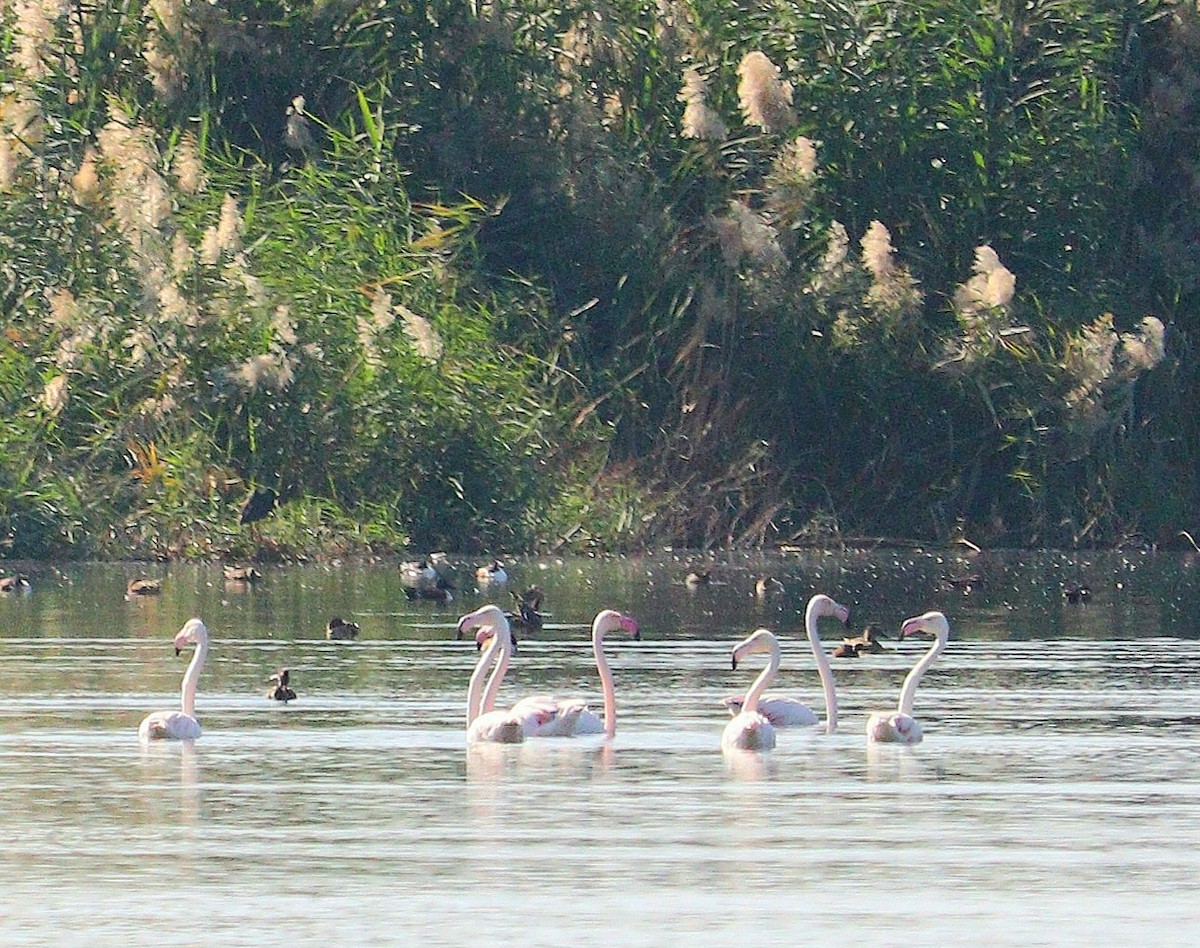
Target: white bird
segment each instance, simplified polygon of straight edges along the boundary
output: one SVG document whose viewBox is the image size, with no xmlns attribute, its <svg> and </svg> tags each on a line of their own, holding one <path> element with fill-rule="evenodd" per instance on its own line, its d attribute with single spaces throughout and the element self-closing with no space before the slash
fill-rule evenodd
<svg viewBox="0 0 1200 948">
<path fill-rule="evenodd" d="M 836 730 L 838 710 L 834 678 L 828 659 L 822 645 L 818 625 L 819 618 L 834 615 L 844 624 L 849 620 L 849 610 L 825 594 L 817 594 L 810 599 L 806 609 L 805 622 L 806 631 L 822 683 L 826 709 L 826 731 L 831 734 Z M 766 695 L 759 700 L 758 710 L 774 727 L 811 726 L 820 723 L 817 714 L 801 701 L 789 697 Z M 723 703 L 732 715 L 736 715 L 743 710 L 744 697 L 739 695 L 723 698 Z"/>
<path fill-rule="evenodd" d="M 487 649 L 481 653 L 479 661 L 469 680 L 467 699 L 467 742 L 521 743 L 525 736 L 521 721 L 509 713 L 492 711 L 482 713 L 484 685 L 489 668 L 498 661 L 492 678 L 502 678 L 510 659 L 512 648 L 512 639 L 505 620 L 502 624 L 484 624 L 483 619 L 494 619 L 492 615 L 479 616 L 483 609 L 461 618 L 458 625 L 458 638 L 468 629 L 477 628 L 476 645 L 480 650 L 487 641 Z M 504 614 L 496 610 L 502 620 Z"/>
<path fill-rule="evenodd" d="M 727 749 L 734 748 L 759 751 L 773 749 L 776 744 L 775 730 L 771 723 L 758 709 L 759 700 L 778 670 L 780 662 L 780 647 L 775 634 L 761 627 L 734 648 L 731 657 L 731 667 L 736 671 L 739 661 L 746 655 L 765 652 L 769 654 L 768 664 L 757 677 L 745 695 L 742 710 L 727 723 L 722 736 L 722 748 Z"/>
<path fill-rule="evenodd" d="M 198 680 L 208 652 L 208 629 L 198 617 L 187 621 L 174 638 L 174 645 L 177 657 L 188 644 L 194 644 L 195 650 L 183 679 L 181 693 L 181 711 L 162 710 L 153 712 L 143 719 L 137 731 L 142 742 L 154 739 L 194 739 L 200 737 L 201 729 L 195 715 L 195 700 Z"/>
<path fill-rule="evenodd" d="M 536 711 L 539 718 L 546 717 L 547 722 L 539 727 L 533 736 L 566 736 L 592 734 L 604 734 L 610 738 L 615 735 L 616 723 L 615 687 L 611 670 L 604 651 L 605 636 L 610 632 L 623 631 L 630 634 L 634 641 L 641 641 L 637 621 L 615 610 L 605 609 L 597 614 L 592 625 L 592 645 L 603 693 L 603 719 L 591 711 L 583 699 L 561 699 L 547 695 L 539 695 L 526 698 L 514 705 L 512 711 L 520 713 L 528 708 Z M 573 713 L 576 706 L 580 707 L 577 715 Z"/>
<path fill-rule="evenodd" d="M 905 678 L 900 694 L 897 712 L 874 712 L 868 719 L 866 729 L 868 741 L 905 744 L 910 745 L 920 743 L 923 738 L 923 727 L 911 714 L 916 690 L 923 676 L 947 645 L 950 631 L 947 619 L 941 612 L 931 611 L 920 616 L 907 619 L 902 626 L 899 637 L 903 638 L 923 632 L 935 635 L 935 640 L 932 646 Z"/>
</svg>

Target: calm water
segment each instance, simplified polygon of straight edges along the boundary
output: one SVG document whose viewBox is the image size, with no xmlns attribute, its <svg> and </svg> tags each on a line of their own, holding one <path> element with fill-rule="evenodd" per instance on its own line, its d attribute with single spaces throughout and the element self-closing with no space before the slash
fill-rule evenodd
<svg viewBox="0 0 1200 948">
<path fill-rule="evenodd" d="M 31 595 L 0 598 L 0 934 L 3 944 L 169 945 L 265 943 L 595 945 L 768 943 L 971 944 L 1190 944 L 1200 937 L 1200 635 L 1196 563 L 1178 555 L 936 557 L 891 553 L 717 559 L 712 586 L 689 592 L 680 580 L 699 559 L 516 561 L 513 587 L 536 582 L 546 590 L 547 629 L 522 643 L 502 698 L 543 690 L 598 696 L 585 627 L 607 605 L 636 614 L 645 639 L 611 645 L 621 719 L 615 743 L 582 737 L 467 750 L 462 729 L 466 680 L 477 657 L 473 645 L 452 641 L 455 617 L 489 599 L 466 589 L 450 608 L 405 603 L 395 566 L 272 567 L 256 589 L 226 587 L 217 568 L 35 567 Z M 819 682 L 801 635 L 803 602 L 818 589 L 851 606 L 854 629 L 874 621 L 893 631 L 906 616 L 939 607 L 952 619 L 953 640 L 916 698 L 927 740 L 915 749 L 865 747 L 865 713 L 894 704 L 901 679 L 923 647 L 907 641 L 886 654 L 836 663 L 844 726 L 836 736 L 784 730 L 773 753 L 725 757 L 719 748 L 723 695 L 745 689 L 758 666 L 729 670 L 730 644 L 761 624 L 784 636 L 784 668 L 775 690 L 819 702 Z M 187 656 L 175 658 L 170 638 L 188 616 L 202 615 L 214 635 L 197 708 L 206 733 L 194 744 L 139 745 L 134 729 L 145 712 L 175 703 Z M 284 708 L 265 699 L 266 676 L 287 664 L 300 699 Z M 322 628 L 331 614 L 351 616 L 364 627 L 357 643 L 326 643 Z M 166 574 L 162 598 L 123 602 L 128 578 Z M 780 577 L 786 592 L 762 604 L 750 592 L 761 571 Z M 1065 603 L 1062 586 L 1086 583 L 1093 593 L 1085 606 Z"/>
</svg>

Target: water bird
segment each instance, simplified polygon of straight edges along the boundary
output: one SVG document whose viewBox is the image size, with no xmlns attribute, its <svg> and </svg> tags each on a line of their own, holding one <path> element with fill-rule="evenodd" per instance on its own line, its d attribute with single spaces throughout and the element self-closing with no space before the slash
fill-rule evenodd
<svg viewBox="0 0 1200 948">
<path fill-rule="evenodd" d="M 340 617 L 335 616 L 330 619 L 326 628 L 326 639 L 342 641 L 355 639 L 361 630 L 359 623 L 345 621 Z"/>
<path fill-rule="evenodd" d="M 537 723 L 531 734 L 527 728 L 527 736 L 566 736 L 592 734 L 604 734 L 610 738 L 615 735 L 616 725 L 615 689 L 612 672 L 604 650 L 605 637 L 609 633 L 619 631 L 629 634 L 634 641 L 641 641 L 639 628 L 635 618 L 610 609 L 600 610 L 593 621 L 591 631 L 592 649 L 602 686 L 603 718 L 596 715 L 583 699 L 562 699 L 549 695 L 537 695 L 525 697 L 510 709 L 525 721 L 525 709 L 535 710 L 535 722 L 546 721 L 544 725 Z"/>
<path fill-rule="evenodd" d="M 864 654 L 873 654 L 882 653 L 889 650 L 878 640 L 887 637 L 879 626 L 871 624 L 865 627 L 861 635 L 851 638 L 844 638 L 842 642 L 831 654 L 835 657 L 843 657 L 856 658 Z"/>
<path fill-rule="evenodd" d="M 260 579 L 262 575 L 255 567 L 247 565 L 226 565 L 223 569 L 223 576 L 226 581 L 232 583 L 251 584 L 256 582 Z"/>
<path fill-rule="evenodd" d="M 1063 587 L 1062 594 L 1066 602 L 1073 605 L 1085 604 L 1090 600 L 1091 594 L 1090 587 L 1084 584 L 1074 583 Z"/>
<path fill-rule="evenodd" d="M 784 591 L 784 586 L 779 580 L 771 576 L 764 575 L 757 579 L 755 585 L 755 594 L 758 598 L 762 599 Z"/>
<path fill-rule="evenodd" d="M 509 579 L 507 572 L 498 560 L 493 559 L 489 564 L 476 568 L 476 581 L 479 586 L 500 585 L 507 583 Z"/>
<path fill-rule="evenodd" d="M 774 726 L 758 709 L 759 700 L 777 673 L 780 662 L 780 646 L 774 634 L 765 628 L 760 628 L 733 648 L 731 659 L 731 668 L 736 671 L 739 661 L 751 654 L 768 653 L 768 663 L 756 678 L 744 697 L 741 710 L 726 724 L 722 736 L 722 747 L 758 751 L 769 750 L 777 746 Z"/>
<path fill-rule="evenodd" d="M 29 578 L 24 574 L 18 573 L 13 575 L 0 578 L 0 593 L 24 593 L 31 591 L 31 584 Z"/>
<path fill-rule="evenodd" d="M 461 638 L 466 631 L 477 628 L 476 647 L 482 653 L 469 680 L 467 698 L 467 743 L 485 742 L 494 743 L 522 743 L 525 738 L 525 731 L 521 721 L 507 711 L 483 710 L 485 688 L 488 671 L 495 665 L 492 674 L 497 690 L 510 661 L 512 650 L 511 632 L 503 615 L 496 606 L 488 606 L 460 618 L 457 626 L 456 637 Z"/>
<path fill-rule="evenodd" d="M 265 519 L 272 514 L 280 502 L 278 493 L 272 488 L 254 487 L 240 508 L 239 525 L 249 525 Z"/>
<path fill-rule="evenodd" d="M 200 737 L 201 727 L 195 716 L 195 701 L 198 681 L 208 653 L 208 629 L 200 618 L 192 618 L 185 623 L 174 638 L 174 646 L 177 657 L 188 644 L 195 645 L 194 653 L 183 678 L 181 693 L 181 710 L 163 710 L 152 712 L 143 719 L 137 731 L 142 742 L 157 739 L 194 739 Z"/>
<path fill-rule="evenodd" d="M 711 584 L 711 570 L 707 569 L 690 571 L 685 578 L 685 585 L 689 588 L 695 589 L 707 585 Z"/>
<path fill-rule="evenodd" d="M 267 680 L 274 683 L 265 695 L 270 699 L 286 703 L 296 698 L 296 693 L 290 686 L 290 668 L 281 668 Z"/>
<path fill-rule="evenodd" d="M 908 744 L 920 743 L 923 738 L 923 727 L 912 715 L 912 711 L 916 690 L 923 676 L 947 645 L 950 632 L 948 620 L 941 612 L 932 611 L 919 616 L 906 619 L 902 626 L 900 634 L 901 638 L 924 633 L 933 635 L 935 639 L 931 648 L 917 663 L 905 678 L 900 694 L 897 710 L 893 712 L 876 712 L 870 715 L 866 727 L 867 741 Z"/>
<path fill-rule="evenodd" d="M 127 586 L 125 599 L 130 600 L 140 597 L 153 596 L 160 595 L 162 590 L 162 581 L 153 579 L 143 578 L 139 578 L 130 581 Z"/>
<path fill-rule="evenodd" d="M 828 616 L 837 617 L 843 624 L 848 621 L 849 610 L 825 594 L 815 594 L 806 606 L 805 623 L 806 633 L 815 658 L 822 684 L 826 708 L 826 729 L 829 734 L 836 730 L 837 718 L 837 703 L 835 683 L 832 670 L 826 657 L 819 633 L 819 619 Z M 765 695 L 759 699 L 758 710 L 774 727 L 811 726 L 819 723 L 817 715 L 801 701 L 785 696 Z M 743 710 L 745 698 L 739 695 L 726 698 L 722 702 L 734 717 Z"/>
<path fill-rule="evenodd" d="M 451 603 L 453 596 L 454 584 L 441 575 L 428 559 L 404 562 L 400 566 L 401 584 L 407 600 L 425 600 L 443 603 Z"/>
<path fill-rule="evenodd" d="M 509 591 L 516 605 L 517 612 L 505 614 L 514 632 L 519 629 L 526 633 L 535 634 L 543 629 L 544 617 L 539 610 L 543 598 L 543 594 L 539 587 L 534 586 L 519 594 L 515 591 Z"/>
</svg>

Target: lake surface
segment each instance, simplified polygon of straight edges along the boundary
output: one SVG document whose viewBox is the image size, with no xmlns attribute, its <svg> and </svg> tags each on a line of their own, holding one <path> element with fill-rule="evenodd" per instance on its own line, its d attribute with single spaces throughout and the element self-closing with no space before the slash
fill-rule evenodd
<svg viewBox="0 0 1200 948">
<path fill-rule="evenodd" d="M 451 606 L 405 602 L 395 564 L 267 567 L 257 587 L 226 586 L 218 566 L 33 565 L 31 594 L 0 598 L 0 932 L 3 945 L 395 944 L 620 945 L 799 944 L 1191 944 L 1200 936 L 1200 632 L 1196 558 L 1174 554 L 926 554 L 882 552 L 716 558 L 514 560 L 512 588 L 536 583 L 546 591 L 547 628 L 520 643 L 501 701 L 537 691 L 599 697 L 586 629 L 598 608 L 615 607 L 638 617 L 644 640 L 610 642 L 620 715 L 617 738 L 536 739 L 520 746 L 465 747 L 465 684 L 477 658 L 473 643 L 453 641 L 456 616 L 508 593 L 476 593 L 466 562 Z M 926 738 L 918 748 L 868 747 L 862 730 L 867 712 L 894 706 L 901 680 L 926 645 L 891 641 L 888 654 L 835 662 L 843 727 L 834 735 L 783 729 L 772 753 L 723 755 L 721 697 L 747 688 L 759 661 L 730 670 L 729 648 L 758 625 L 774 629 L 784 641 L 783 670 L 773 690 L 820 704 L 820 685 L 803 634 L 803 604 L 817 590 L 850 606 L 852 630 L 874 621 L 893 633 L 904 618 L 937 607 L 950 617 L 953 639 L 916 696 Z M 198 742 L 139 744 L 135 728 L 147 711 L 175 705 L 188 654 L 176 658 L 170 640 L 189 616 L 203 616 L 213 636 L 196 710 L 205 730 Z M 287 707 L 265 699 L 267 675 L 286 664 L 300 697 Z M 165 576 L 163 596 L 126 603 L 125 582 L 139 575 Z M 325 642 L 324 624 L 337 613 L 363 625 L 357 642 Z M 762 572 L 780 578 L 784 593 L 762 602 L 751 591 Z M 711 565 L 713 584 L 689 591 L 682 577 L 696 566 Z M 1074 605 L 1062 595 L 1083 585 L 1091 596 Z"/>
</svg>

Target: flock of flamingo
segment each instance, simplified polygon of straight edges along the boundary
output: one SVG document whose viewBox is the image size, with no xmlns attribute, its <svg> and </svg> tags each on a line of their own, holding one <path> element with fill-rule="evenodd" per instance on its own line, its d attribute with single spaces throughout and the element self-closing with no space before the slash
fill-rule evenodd
<svg viewBox="0 0 1200 948">
<path fill-rule="evenodd" d="M 585 699 L 563 698 L 548 694 L 530 695 L 506 709 L 496 709 L 497 696 L 514 652 L 514 642 L 508 618 L 498 606 L 488 604 L 458 619 L 457 637 L 473 632 L 481 654 L 468 682 L 466 731 L 467 743 L 516 743 L 538 737 L 602 734 L 609 740 L 615 735 L 617 718 L 614 678 L 603 648 L 607 634 L 623 633 L 639 640 L 639 626 L 632 617 L 607 608 L 598 613 L 592 624 L 591 639 L 602 692 L 602 714 L 598 716 Z M 797 699 L 765 694 L 780 668 L 781 652 L 778 638 L 768 629 L 758 629 L 732 649 L 731 663 L 734 671 L 747 656 L 766 653 L 768 661 L 744 695 L 724 699 L 731 716 L 722 733 L 722 748 L 765 752 L 775 747 L 777 728 L 820 726 L 818 715 Z M 949 624 L 943 613 L 932 611 L 906 620 L 901 626 L 900 638 L 923 634 L 934 636 L 932 646 L 905 678 L 896 709 L 871 713 L 865 727 L 868 742 L 915 744 L 923 739 L 923 727 L 912 713 L 918 683 L 949 642 Z M 196 687 L 208 652 L 208 629 L 198 617 L 186 622 L 173 639 L 177 655 L 190 644 L 195 649 L 183 679 L 181 709 L 154 711 L 139 724 L 139 737 L 144 741 L 159 739 L 196 739 L 202 730 L 195 714 Z M 822 682 L 825 704 L 825 732 L 832 733 L 837 727 L 838 705 L 833 675 L 817 625 L 822 617 L 834 617 L 845 624 L 850 611 L 825 594 L 816 594 L 806 604 L 805 627 Z M 284 677 L 278 684 L 293 696 Z"/>
</svg>

